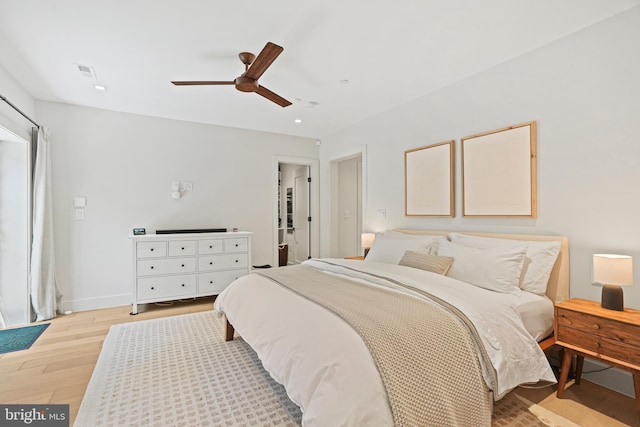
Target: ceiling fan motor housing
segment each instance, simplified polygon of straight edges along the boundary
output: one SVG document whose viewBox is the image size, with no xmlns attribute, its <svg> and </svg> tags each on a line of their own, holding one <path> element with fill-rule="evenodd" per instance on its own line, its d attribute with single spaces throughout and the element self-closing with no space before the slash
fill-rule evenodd
<svg viewBox="0 0 640 427">
<path fill-rule="evenodd" d="M 248 77 L 240 76 L 235 79 L 235 86 L 239 91 L 248 92 L 255 92 L 258 88 L 258 84 L 257 80 Z"/>
</svg>

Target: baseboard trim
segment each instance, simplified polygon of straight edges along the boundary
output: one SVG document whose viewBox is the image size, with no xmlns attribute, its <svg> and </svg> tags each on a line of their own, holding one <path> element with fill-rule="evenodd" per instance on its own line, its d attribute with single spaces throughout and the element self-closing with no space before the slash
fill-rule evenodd
<svg viewBox="0 0 640 427">
<path fill-rule="evenodd" d="M 82 299 L 64 300 L 63 304 L 65 311 L 83 311 L 107 308 L 121 306 L 130 305 L 132 300 L 131 294 L 121 294 L 119 295 L 112 295 L 103 297 Z"/>
<path fill-rule="evenodd" d="M 634 398 L 635 394 L 633 384 L 633 379 L 630 372 L 614 367 L 598 372 L 594 372 L 588 373 L 591 371 L 598 371 L 611 366 L 596 360 L 592 360 L 585 358 L 583 368 L 583 373 L 582 377 L 589 381 L 610 389 L 630 397 Z"/>
</svg>

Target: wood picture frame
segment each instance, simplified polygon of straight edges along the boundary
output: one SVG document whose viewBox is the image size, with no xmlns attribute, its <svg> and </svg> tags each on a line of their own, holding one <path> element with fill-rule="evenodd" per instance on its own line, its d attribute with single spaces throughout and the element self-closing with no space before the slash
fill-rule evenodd
<svg viewBox="0 0 640 427">
<path fill-rule="evenodd" d="M 408 150 L 404 152 L 405 168 L 405 217 L 455 217 L 454 178 L 454 140 L 447 141 Z"/>
<path fill-rule="evenodd" d="M 461 139 L 462 189 L 462 217 L 504 217 L 537 218 L 537 170 L 536 147 L 536 121 L 516 125 L 466 137 Z"/>
</svg>

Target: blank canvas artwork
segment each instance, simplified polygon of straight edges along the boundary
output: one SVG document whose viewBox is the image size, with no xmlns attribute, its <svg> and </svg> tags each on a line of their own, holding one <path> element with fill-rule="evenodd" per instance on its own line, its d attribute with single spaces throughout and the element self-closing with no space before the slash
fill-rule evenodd
<svg viewBox="0 0 640 427">
<path fill-rule="evenodd" d="M 405 216 L 431 216 L 450 217 L 454 216 L 453 177 L 453 141 L 440 143 L 405 151 Z"/>
<path fill-rule="evenodd" d="M 462 139 L 463 216 L 502 216 L 535 218 L 537 214 L 536 185 L 536 160 L 535 121 L 473 136 Z"/>
</svg>

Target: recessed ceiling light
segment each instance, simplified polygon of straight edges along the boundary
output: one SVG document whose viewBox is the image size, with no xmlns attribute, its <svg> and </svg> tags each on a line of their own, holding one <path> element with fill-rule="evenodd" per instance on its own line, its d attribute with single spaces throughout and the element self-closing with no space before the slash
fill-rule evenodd
<svg viewBox="0 0 640 427">
<path fill-rule="evenodd" d="M 94 87 L 96 90 L 102 91 L 106 91 L 106 86 L 97 84 L 95 84 Z"/>
<path fill-rule="evenodd" d="M 304 121 L 301 119 L 295 119 L 294 122 L 298 124 L 302 123 Z"/>
</svg>

